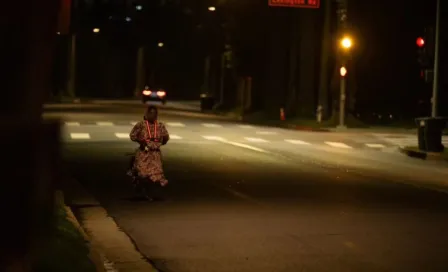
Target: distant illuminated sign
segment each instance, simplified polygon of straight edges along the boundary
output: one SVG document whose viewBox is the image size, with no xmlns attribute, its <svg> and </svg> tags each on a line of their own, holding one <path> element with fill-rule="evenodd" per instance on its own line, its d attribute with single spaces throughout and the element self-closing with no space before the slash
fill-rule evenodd
<svg viewBox="0 0 448 272">
<path fill-rule="evenodd" d="M 269 6 L 287 7 L 298 8 L 312 8 L 316 9 L 320 7 L 320 0 L 269 0 Z"/>
</svg>

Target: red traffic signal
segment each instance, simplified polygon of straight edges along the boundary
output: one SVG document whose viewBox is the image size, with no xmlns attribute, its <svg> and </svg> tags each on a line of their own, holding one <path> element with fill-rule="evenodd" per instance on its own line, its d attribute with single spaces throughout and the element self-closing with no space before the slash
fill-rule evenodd
<svg viewBox="0 0 448 272">
<path fill-rule="evenodd" d="M 416 41 L 417 46 L 419 47 L 423 47 L 425 45 L 425 41 L 422 37 L 418 37 Z"/>
</svg>

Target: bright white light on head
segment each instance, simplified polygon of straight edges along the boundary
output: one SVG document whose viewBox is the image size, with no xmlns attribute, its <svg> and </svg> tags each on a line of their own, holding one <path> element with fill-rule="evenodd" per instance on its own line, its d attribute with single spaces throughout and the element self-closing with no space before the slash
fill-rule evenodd
<svg viewBox="0 0 448 272">
<path fill-rule="evenodd" d="M 99 33 L 100 31 L 100 29 L 98 28 L 94 28 L 93 31 L 95 33 Z"/>
<path fill-rule="evenodd" d="M 163 47 L 164 45 L 164 43 L 160 42 L 158 43 L 158 47 Z"/>
<path fill-rule="evenodd" d="M 212 11 L 216 11 L 216 7 L 212 6 L 211 6 L 207 8 L 209 9 L 207 10 Z"/>
<path fill-rule="evenodd" d="M 130 17 L 126 17 L 125 19 L 128 23 L 129 22 L 132 20 Z"/>
<path fill-rule="evenodd" d="M 136 10 L 141 11 L 143 9 L 142 5 L 137 5 L 136 8 Z"/>
</svg>

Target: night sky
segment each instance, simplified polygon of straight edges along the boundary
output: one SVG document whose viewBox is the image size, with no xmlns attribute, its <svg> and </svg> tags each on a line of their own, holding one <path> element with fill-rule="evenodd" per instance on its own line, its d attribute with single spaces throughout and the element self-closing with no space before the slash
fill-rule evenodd
<svg viewBox="0 0 448 272">
<path fill-rule="evenodd" d="M 148 82 L 154 70 L 158 84 L 166 86 L 173 96 L 180 98 L 197 98 L 201 90 L 204 71 L 204 59 L 207 54 L 216 55 L 222 51 L 225 40 L 233 46 L 237 61 L 236 76 L 251 76 L 254 81 L 254 104 L 259 109 L 274 108 L 288 100 L 285 94 L 288 83 L 289 51 L 292 33 L 299 32 L 299 57 L 297 87 L 307 93 L 300 97 L 313 107 L 304 108 L 305 115 L 310 115 L 317 104 L 317 80 L 321 52 L 324 2 L 319 10 L 269 7 L 266 0 L 238 1 L 233 0 L 221 1 L 174 1 L 106 1 L 80 0 L 72 23 L 73 29 L 78 35 L 78 93 L 83 96 L 119 97 L 131 95 L 135 87 L 135 67 L 137 47 L 144 45 L 146 49 L 146 69 Z M 420 1 L 362 1 L 348 0 L 348 17 L 352 35 L 355 41 L 352 57 L 353 72 L 351 76 L 352 88 L 356 88 L 356 112 L 376 112 L 410 116 L 425 114 L 424 110 L 416 108 L 418 104 L 429 102 L 431 87 L 421 79 L 417 55 L 416 37 L 423 35 L 425 27 L 434 26 L 436 0 Z M 445 35 L 441 35 L 440 112 L 448 115 L 443 106 L 443 101 L 448 102 L 447 95 Z M 59 47 L 59 67 L 64 66 L 67 37 L 61 35 Z M 63 88 L 64 69 L 58 69 L 59 87 L 54 90 Z M 448 16 L 445 11 L 448 5 L 442 4 L 442 17 Z M 91 30 L 95 27 L 101 28 L 101 33 L 95 35 Z M 333 6 L 333 31 L 336 23 L 336 13 Z M 208 11 L 207 7 L 214 5 L 218 8 L 215 12 Z M 156 44 L 162 41 L 165 46 L 159 49 Z M 135 5 L 142 5 L 142 11 L 135 10 Z M 445 27 L 445 20 L 442 20 L 441 34 Z M 219 65 L 212 58 L 212 67 Z M 303 73 L 309 69 L 309 76 Z M 311 40 L 304 44 L 303 39 Z M 335 44 L 337 36 L 333 33 Z M 279 97 L 277 102 L 272 96 Z M 429 109 L 429 104 L 422 107 Z M 271 106 L 267 101 L 273 101 Z"/>
</svg>

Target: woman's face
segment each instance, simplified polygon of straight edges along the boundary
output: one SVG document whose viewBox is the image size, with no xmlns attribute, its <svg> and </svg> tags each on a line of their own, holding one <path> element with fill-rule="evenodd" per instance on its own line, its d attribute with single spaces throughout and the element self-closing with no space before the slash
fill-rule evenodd
<svg viewBox="0 0 448 272">
<path fill-rule="evenodd" d="M 156 110 L 155 109 L 152 109 L 148 110 L 146 114 L 146 118 L 150 121 L 152 121 L 156 120 L 157 114 Z"/>
</svg>

